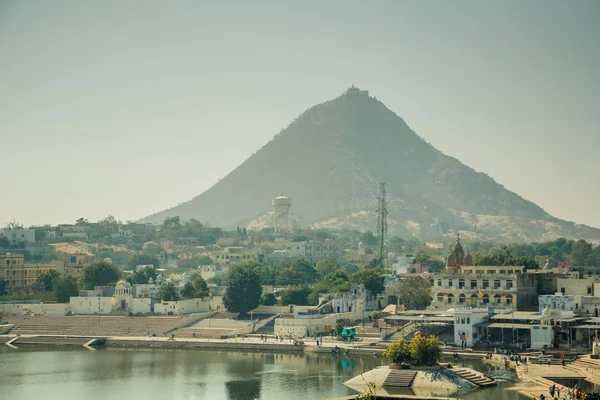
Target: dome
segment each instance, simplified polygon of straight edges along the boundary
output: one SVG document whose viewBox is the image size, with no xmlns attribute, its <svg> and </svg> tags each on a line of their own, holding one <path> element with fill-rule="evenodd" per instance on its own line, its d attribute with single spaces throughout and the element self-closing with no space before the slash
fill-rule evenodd
<svg viewBox="0 0 600 400">
<path fill-rule="evenodd" d="M 123 279 L 117 282 L 119 283 L 116 284 L 116 288 L 127 288 L 131 286 L 131 284 L 127 281 Z"/>
<path fill-rule="evenodd" d="M 272 205 L 275 206 L 291 206 L 291 200 L 290 198 L 286 196 L 281 195 L 276 197 L 272 200 Z"/>
</svg>

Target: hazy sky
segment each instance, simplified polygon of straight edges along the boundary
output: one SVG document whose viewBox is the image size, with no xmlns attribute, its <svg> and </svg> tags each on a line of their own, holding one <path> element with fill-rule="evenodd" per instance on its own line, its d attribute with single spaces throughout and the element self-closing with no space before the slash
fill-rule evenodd
<svg viewBox="0 0 600 400">
<path fill-rule="evenodd" d="M 4 186 L 0 193 L 0 225 L 13 218 L 25 224 L 71 222 L 82 216 L 94 221 L 112 213 L 117 219 L 132 220 L 183 202 L 204 191 L 257 150 L 310 106 L 336 97 L 352 85 L 365 89 L 406 120 L 409 126 L 433 145 L 539 205 L 557 217 L 600 227 L 600 2 L 596 1 L 335 1 L 98 1 L 4 1 L 0 1 L 0 140 Z"/>
</svg>

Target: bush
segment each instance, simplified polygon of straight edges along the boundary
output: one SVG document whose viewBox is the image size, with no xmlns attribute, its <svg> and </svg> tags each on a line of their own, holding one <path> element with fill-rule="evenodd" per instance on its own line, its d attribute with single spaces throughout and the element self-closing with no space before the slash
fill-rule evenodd
<svg viewBox="0 0 600 400">
<path fill-rule="evenodd" d="M 403 339 L 395 342 L 384 351 L 383 356 L 387 358 L 388 362 L 392 364 L 410 364 L 431 366 L 437 364 L 441 356 L 441 341 L 435 336 L 425 336 L 417 334 L 408 346 Z"/>
<path fill-rule="evenodd" d="M 426 366 L 436 365 L 441 356 L 441 342 L 438 337 L 432 336 L 416 335 L 409 346 L 411 355 L 414 363 L 418 365 L 428 365 Z"/>
<path fill-rule="evenodd" d="M 413 361 L 411 352 L 409 347 L 404 340 L 405 339 L 400 339 L 391 345 L 383 352 L 383 356 L 387 359 L 390 364 L 407 364 Z"/>
</svg>

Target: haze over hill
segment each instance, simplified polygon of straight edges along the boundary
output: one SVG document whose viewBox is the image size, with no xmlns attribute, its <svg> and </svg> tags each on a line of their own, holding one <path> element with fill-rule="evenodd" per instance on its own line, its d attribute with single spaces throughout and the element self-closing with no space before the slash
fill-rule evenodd
<svg viewBox="0 0 600 400">
<path fill-rule="evenodd" d="M 466 237 L 511 241 L 549 240 L 557 237 L 582 238 L 600 241 L 600 230 L 556 219 L 535 204 L 506 189 L 484 173 L 477 172 L 455 159 L 440 152 L 413 132 L 403 120 L 366 92 L 353 87 L 338 98 L 310 108 L 262 148 L 207 191 L 188 202 L 147 217 L 142 221 L 160 223 L 167 217 L 176 215 L 184 219 L 194 218 L 218 226 L 231 227 L 237 225 L 260 227 L 270 224 L 271 198 L 283 193 L 293 199 L 291 214 L 301 226 L 367 229 L 374 229 L 378 181 L 387 182 L 390 234 L 413 235 L 426 239 L 438 239 L 456 230 Z"/>
</svg>

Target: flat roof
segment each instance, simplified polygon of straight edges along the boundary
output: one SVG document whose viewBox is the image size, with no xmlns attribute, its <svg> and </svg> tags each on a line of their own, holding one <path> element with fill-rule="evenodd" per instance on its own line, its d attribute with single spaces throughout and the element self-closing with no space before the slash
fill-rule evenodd
<svg viewBox="0 0 600 400">
<path fill-rule="evenodd" d="M 541 326 L 539 325 L 522 324 L 514 323 L 493 323 L 488 326 L 488 328 L 492 328 L 513 329 L 531 329 L 532 326 Z"/>
<path fill-rule="evenodd" d="M 541 319 L 541 314 L 534 312 L 518 311 L 514 311 L 516 312 L 497 314 L 491 317 L 494 320 L 537 320 Z"/>
<path fill-rule="evenodd" d="M 449 316 L 429 316 L 425 315 L 421 316 L 411 315 L 398 315 L 394 316 L 386 317 L 383 319 L 388 320 L 411 321 L 435 322 L 453 322 L 455 317 Z"/>
<path fill-rule="evenodd" d="M 570 328 L 579 329 L 594 329 L 592 330 L 600 329 L 600 325 L 593 325 L 587 324 L 589 325 L 584 325 L 574 326 Z"/>
</svg>

